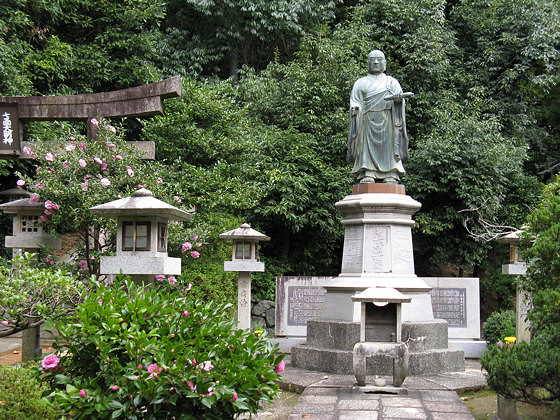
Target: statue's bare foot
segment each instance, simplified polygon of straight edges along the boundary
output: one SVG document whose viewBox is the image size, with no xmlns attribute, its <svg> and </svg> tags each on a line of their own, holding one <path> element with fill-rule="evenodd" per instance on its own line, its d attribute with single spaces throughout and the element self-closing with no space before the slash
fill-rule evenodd
<svg viewBox="0 0 560 420">
<path fill-rule="evenodd" d="M 399 184 L 398 183 L 398 179 L 392 177 L 388 177 L 383 179 L 383 183 Z"/>
<path fill-rule="evenodd" d="M 367 176 L 360 179 L 360 183 L 374 183 L 375 181 L 375 179 L 371 177 Z"/>
</svg>

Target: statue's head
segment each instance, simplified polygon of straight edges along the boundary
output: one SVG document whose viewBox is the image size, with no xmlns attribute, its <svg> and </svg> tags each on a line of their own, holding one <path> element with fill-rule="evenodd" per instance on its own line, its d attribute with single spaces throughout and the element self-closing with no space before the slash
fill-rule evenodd
<svg viewBox="0 0 560 420">
<path fill-rule="evenodd" d="M 383 52 L 379 50 L 372 50 L 368 55 L 368 72 L 372 74 L 378 74 L 384 72 L 386 69 L 386 61 L 385 56 Z"/>
</svg>

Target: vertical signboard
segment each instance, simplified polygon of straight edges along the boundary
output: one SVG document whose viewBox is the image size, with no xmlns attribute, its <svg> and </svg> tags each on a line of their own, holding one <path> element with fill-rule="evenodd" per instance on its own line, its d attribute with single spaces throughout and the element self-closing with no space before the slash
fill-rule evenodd
<svg viewBox="0 0 560 420">
<path fill-rule="evenodd" d="M 0 139 L 0 155 L 20 155 L 20 127 L 18 111 L 18 103 L 10 103 L 0 102 L 0 118 L 1 122 Z"/>
</svg>

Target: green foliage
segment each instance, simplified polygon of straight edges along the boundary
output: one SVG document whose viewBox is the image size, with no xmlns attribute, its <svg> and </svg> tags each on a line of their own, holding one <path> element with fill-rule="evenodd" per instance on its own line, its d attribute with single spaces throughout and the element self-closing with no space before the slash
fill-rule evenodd
<svg viewBox="0 0 560 420">
<path fill-rule="evenodd" d="M 496 343 L 506 337 L 511 337 L 516 335 L 516 315 L 514 311 L 510 310 L 503 310 L 501 311 L 497 311 L 493 313 L 488 317 L 487 321 L 482 324 L 482 335 L 491 345 Z"/>
<path fill-rule="evenodd" d="M 69 273 L 58 268 L 47 269 L 38 267 L 34 254 L 25 253 L 9 261 L 4 261 L 0 266 L 0 318 L 2 322 L 0 337 L 10 335 L 30 327 L 34 327 L 42 324 L 46 318 L 55 319 L 63 319 L 74 310 L 77 304 L 81 302 L 86 291 L 84 284 Z"/>
<path fill-rule="evenodd" d="M 55 410 L 42 397 L 42 393 L 46 390 L 46 386 L 37 382 L 31 371 L 26 368 L 0 365 L 0 382 L 2 385 L 0 388 L 0 418 L 7 420 L 19 420 L 23 419 L 36 420 L 53 420 L 59 418 Z"/>
<path fill-rule="evenodd" d="M 540 338 L 527 343 L 493 345 L 483 355 L 480 359 L 483 370 L 485 368 L 488 385 L 498 393 L 509 398 L 534 404 L 540 404 L 546 402 L 554 401 L 556 405 L 560 404 L 560 354 L 558 347 L 552 346 L 546 339 Z"/>
<path fill-rule="evenodd" d="M 490 247 L 481 240 L 471 238 L 463 225 L 468 213 L 460 214 L 461 210 L 477 210 L 477 216 L 495 225 L 515 225 L 525 213 L 526 209 L 514 207 L 516 198 L 514 192 L 518 183 L 536 185 L 536 181 L 523 174 L 523 164 L 526 158 L 526 148 L 501 134 L 499 121 L 481 115 L 477 110 L 470 110 L 449 101 L 444 108 L 432 110 L 434 126 L 417 144 L 416 149 L 411 152 L 411 158 L 407 167 L 408 173 L 404 180 L 408 192 L 423 204 L 423 209 L 416 217 L 418 235 L 417 249 L 427 253 L 422 259 L 435 264 L 444 262 L 455 261 L 460 265 L 473 266 L 481 263 Z M 535 194 L 526 189 L 523 199 L 526 203 L 535 199 Z"/>
<path fill-rule="evenodd" d="M 299 36 L 316 23 L 320 23 L 333 16 L 333 9 L 340 0 L 259 0 L 225 0 L 217 2 L 203 2 L 195 0 L 180 1 L 171 0 L 167 2 L 168 12 L 164 25 L 165 36 L 160 44 L 164 66 L 180 74 L 209 74 L 235 75 L 238 62 L 260 68 L 264 67 L 272 58 L 275 51 L 281 51 L 283 56 L 290 56 Z M 225 71 L 220 72 L 220 64 L 229 60 L 230 68 Z"/>
<path fill-rule="evenodd" d="M 546 331 L 555 337 L 557 345 L 560 345 L 560 263 L 559 259 L 560 251 L 560 177 L 551 184 L 546 186 L 539 207 L 529 216 L 526 228 L 521 238 L 522 245 L 525 249 L 523 254 L 527 263 L 527 274 L 523 279 L 523 287 L 532 294 L 532 301 L 533 307 L 529 312 L 528 318 L 537 330 Z"/>
<path fill-rule="evenodd" d="M 97 288 L 78 309 L 74 317 L 67 321 L 54 324 L 61 336 L 55 346 L 60 360 L 48 369 L 48 365 L 36 369 L 37 376 L 51 385 L 51 391 L 48 396 L 64 413 L 73 415 L 76 419 L 103 418 L 140 418 L 145 419 L 168 418 L 196 419 L 201 418 L 232 418 L 237 412 L 254 412 L 261 409 L 260 402 L 270 402 L 278 390 L 276 369 L 283 357 L 274 355 L 276 350 L 265 335 L 258 336 L 248 331 L 238 330 L 226 314 L 226 307 L 212 302 L 203 303 L 192 299 L 189 287 L 181 283 L 170 285 L 166 282 L 150 286 L 139 286 L 120 276 L 111 287 L 96 284 Z"/>
</svg>

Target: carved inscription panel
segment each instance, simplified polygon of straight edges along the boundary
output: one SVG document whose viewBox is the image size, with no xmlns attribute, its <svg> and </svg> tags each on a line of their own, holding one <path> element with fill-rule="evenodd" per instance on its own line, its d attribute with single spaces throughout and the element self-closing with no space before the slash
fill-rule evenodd
<svg viewBox="0 0 560 420">
<path fill-rule="evenodd" d="M 292 286 L 288 288 L 288 325 L 297 326 L 306 325 L 307 320 L 314 318 L 321 317 L 325 298 L 326 291 L 323 287 L 309 286 Z"/>
<path fill-rule="evenodd" d="M 448 323 L 450 328 L 467 328 L 466 288 L 433 288 L 431 291 L 431 296 L 434 318 L 445 319 Z"/>
</svg>

